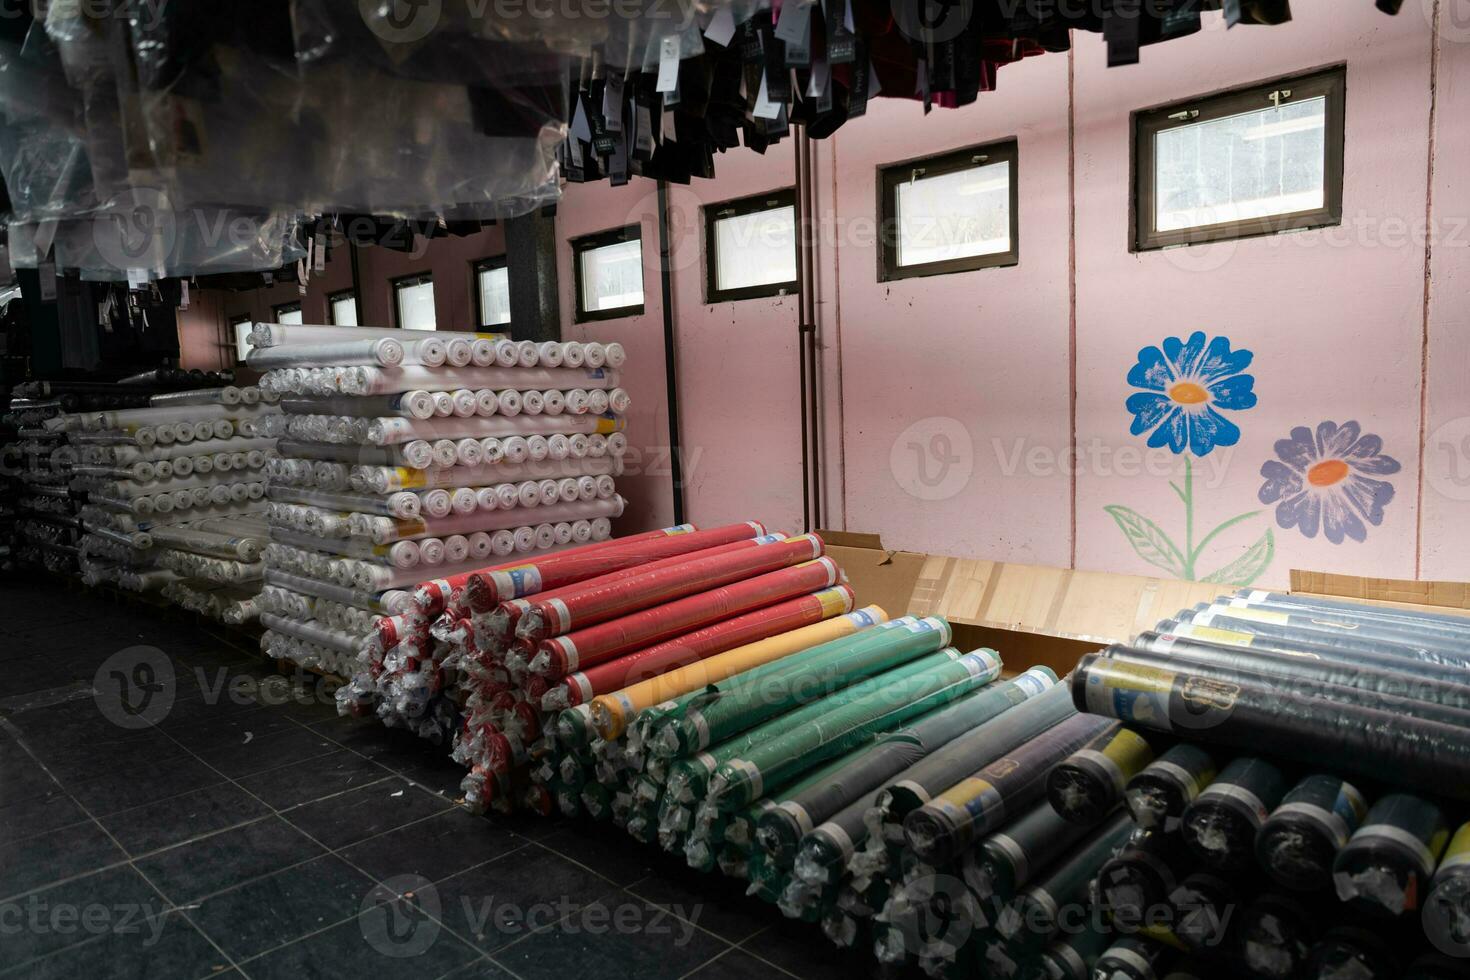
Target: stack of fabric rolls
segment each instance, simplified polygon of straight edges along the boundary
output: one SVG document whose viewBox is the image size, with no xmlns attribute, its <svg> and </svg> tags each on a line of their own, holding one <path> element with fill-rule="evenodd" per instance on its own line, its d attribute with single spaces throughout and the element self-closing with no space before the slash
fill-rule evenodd
<svg viewBox="0 0 1470 980">
<path fill-rule="evenodd" d="M 432 577 L 450 579 L 509 560 L 606 540 L 624 505 L 615 484 L 627 443 L 622 431 L 630 397 L 617 383 L 625 355 L 619 344 L 515 342 L 494 334 L 411 332 L 383 328 L 254 324 L 247 364 L 263 373 L 259 387 L 279 398 L 283 412 L 268 427 L 281 455 L 271 465 L 268 516 L 271 526 L 262 599 L 263 649 L 271 656 L 347 678 L 359 673 L 354 662 L 382 618 L 409 613 L 415 586 Z M 377 692 L 359 692 L 370 702 Z"/>
<path fill-rule="evenodd" d="M 264 421 L 280 410 L 256 387 L 220 386 L 152 395 L 148 407 L 67 414 L 46 423 L 55 431 L 65 433 L 72 451 L 70 490 L 85 501 L 80 509 L 82 580 L 88 584 L 109 583 L 135 592 L 155 592 L 186 608 L 238 626 L 257 616 L 256 598 L 261 588 L 267 465 L 275 455 L 274 440 L 263 435 Z"/>
</svg>

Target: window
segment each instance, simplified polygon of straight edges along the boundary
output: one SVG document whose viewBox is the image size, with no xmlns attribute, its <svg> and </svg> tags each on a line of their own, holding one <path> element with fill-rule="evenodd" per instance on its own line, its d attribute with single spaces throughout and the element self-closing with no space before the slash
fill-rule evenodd
<svg viewBox="0 0 1470 980">
<path fill-rule="evenodd" d="M 882 168 L 879 175 L 881 230 L 879 241 L 880 281 L 1017 264 L 1019 259 L 1016 176 L 1017 145 L 1014 140 L 955 152 L 938 157 Z"/>
<path fill-rule="evenodd" d="M 797 287 L 795 196 L 791 189 L 705 207 L 706 300 L 712 303 L 793 292 Z"/>
<path fill-rule="evenodd" d="M 432 276 L 427 273 L 395 280 L 392 284 L 395 298 L 397 325 L 401 329 L 433 331 L 437 329 Z"/>
<path fill-rule="evenodd" d="M 356 299 L 354 292 L 346 290 L 331 294 L 328 298 L 328 303 L 331 323 L 340 326 L 358 326 Z"/>
<path fill-rule="evenodd" d="M 237 362 L 244 363 L 248 355 L 253 348 L 248 339 L 253 326 L 252 318 L 247 314 L 230 318 L 230 324 L 235 340 Z"/>
<path fill-rule="evenodd" d="M 1141 250 L 1334 224 L 1341 222 L 1345 74 L 1341 68 L 1136 113 L 1134 117 L 1135 168 L 1135 249 Z"/>
<path fill-rule="evenodd" d="M 642 314 L 644 300 L 642 279 L 641 232 L 639 226 L 635 225 L 577 239 L 572 242 L 577 299 L 576 317 L 579 321 L 602 319 Z"/>
<path fill-rule="evenodd" d="M 289 303 L 273 306 L 273 314 L 276 323 L 291 325 L 301 325 L 303 321 L 302 307 L 300 302 Z"/>
<path fill-rule="evenodd" d="M 481 327 L 501 326 L 511 323 L 508 271 L 505 256 L 481 260 L 474 265 L 476 297 L 476 305 L 479 311 L 479 323 Z"/>
</svg>

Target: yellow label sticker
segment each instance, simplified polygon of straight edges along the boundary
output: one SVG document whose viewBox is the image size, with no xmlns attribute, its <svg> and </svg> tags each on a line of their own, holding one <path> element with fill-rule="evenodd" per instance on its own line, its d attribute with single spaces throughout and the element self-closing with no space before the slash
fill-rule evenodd
<svg viewBox="0 0 1470 980">
<path fill-rule="evenodd" d="M 1244 646 L 1251 646 L 1254 638 L 1251 634 L 1214 627 L 1200 626 L 1191 627 L 1187 635 L 1196 639 L 1219 642 L 1229 645 Z"/>
</svg>

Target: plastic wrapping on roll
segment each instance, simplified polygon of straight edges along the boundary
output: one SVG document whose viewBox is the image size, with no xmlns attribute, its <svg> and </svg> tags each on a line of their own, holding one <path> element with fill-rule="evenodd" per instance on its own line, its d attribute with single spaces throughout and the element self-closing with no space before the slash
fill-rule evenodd
<svg viewBox="0 0 1470 980">
<path fill-rule="evenodd" d="M 599 695 L 621 690 L 634 683 L 756 641 L 851 612 L 853 605 L 853 591 L 845 585 L 838 585 L 747 612 L 569 675 L 548 690 L 542 700 L 542 707 L 549 710 L 585 703 Z"/>
<path fill-rule="evenodd" d="M 1183 815 L 1180 833 L 1192 852 L 1207 866 L 1223 871 L 1239 871 L 1254 865 L 1256 837 L 1273 809 L 1279 805 L 1290 785 L 1282 771 L 1272 763 L 1258 758 L 1242 757 L 1233 760 L 1224 767 L 1216 780 L 1204 789 Z"/>
<path fill-rule="evenodd" d="M 1074 922 L 1078 911 L 1086 909 L 1089 903 L 1088 888 L 1098 871 L 1124 842 L 1131 831 L 1131 821 L 1126 813 L 1117 813 L 1085 837 L 1074 850 L 1062 856 L 1001 912 L 996 925 L 997 930 L 1013 947 L 1035 953 L 1059 938 L 1063 925 Z"/>
<path fill-rule="evenodd" d="M 934 863 L 953 859 L 975 840 L 993 831 L 1007 818 L 1023 812 L 1046 793 L 1046 776 L 1052 766 L 1118 723 L 1091 715 L 1076 715 L 1043 732 L 956 782 L 904 818 L 903 833 L 907 847 L 923 860 Z M 1016 714 L 1007 713 L 1003 720 Z"/>
<path fill-rule="evenodd" d="M 1024 964 L 1020 975 L 1023 980 L 1092 980 L 1094 967 L 1098 959 L 1111 945 L 1114 937 L 1094 918 L 1089 916 L 1081 928 L 1075 930 L 1051 946 L 1035 959 Z"/>
<path fill-rule="evenodd" d="M 284 367 L 306 367 L 372 365 L 383 367 L 395 367 L 405 362 L 405 345 L 396 339 L 384 337 L 370 339 L 252 348 L 246 358 L 247 365 L 254 370 L 263 371 Z"/>
<path fill-rule="evenodd" d="M 1356 787 L 1338 777 L 1324 774 L 1312 774 L 1301 780 L 1289 790 L 1258 833 L 1255 848 L 1260 866 L 1272 880 L 1283 887 L 1299 891 L 1312 891 L 1330 885 L 1335 857 L 1360 826 L 1367 812 L 1367 802 Z"/>
<path fill-rule="evenodd" d="M 734 677 L 661 720 L 649 746 L 658 755 L 673 756 L 696 752 L 801 704 L 806 704 L 949 644 L 950 625 L 942 619 L 907 616 L 880 624 L 870 630 L 818 646 L 790 658 Z"/>
<path fill-rule="evenodd" d="M 669 639 L 731 617 L 839 583 L 842 572 L 834 562 L 826 557 L 676 600 L 654 609 L 644 610 L 539 643 L 530 665 L 532 671 L 556 678 L 601 663 L 639 648 Z"/>
<path fill-rule="evenodd" d="M 1144 829 L 1157 829 L 1172 833 L 1177 829 L 1185 809 L 1216 776 L 1218 767 L 1212 755 L 1204 749 L 1185 741 L 1173 746 L 1129 780 L 1125 793 L 1125 801 L 1137 825 Z"/>
<path fill-rule="evenodd" d="M 1290 895 L 1268 892 L 1259 896 L 1239 913 L 1237 945 L 1241 962 L 1250 975 L 1268 980 L 1288 980 L 1300 976 L 1321 927 L 1319 903 L 1308 906 L 1307 900 Z"/>
<path fill-rule="evenodd" d="M 1339 760 L 1342 770 L 1411 785 L 1433 785 L 1457 799 L 1470 799 L 1470 743 L 1459 728 L 1346 702 L 1315 697 L 1296 697 L 1243 675 L 1228 684 L 1184 669 L 1163 669 L 1088 654 L 1074 670 L 1072 687 L 1075 702 L 1094 713 L 1118 718 L 1142 728 L 1197 737 L 1242 750 L 1268 752 L 1310 764 L 1327 757 Z"/>
<path fill-rule="evenodd" d="M 882 689 L 830 707 L 781 737 L 764 740 L 718 767 L 710 781 L 709 794 L 721 811 L 746 806 L 764 794 L 766 786 L 779 786 L 815 765 L 858 747 L 874 734 L 889 731 L 925 711 L 947 703 L 997 678 L 1002 665 L 996 652 L 982 648 L 919 674 L 884 684 Z M 813 707 L 826 707 L 833 699 L 823 699 Z"/>
<path fill-rule="evenodd" d="M 1047 796 L 1057 813 L 1077 823 L 1092 824 L 1111 811 L 1122 800 L 1128 781 L 1153 760 L 1153 751 L 1146 739 L 1129 729 L 1120 727 L 1086 746 L 1054 767 L 1048 776 Z"/>
<path fill-rule="evenodd" d="M 755 522 L 744 522 L 699 531 L 691 525 L 681 525 L 635 538 L 622 538 L 612 546 L 589 555 L 567 554 L 548 561 L 531 563 L 479 577 L 467 585 L 467 600 L 472 610 L 485 613 L 503 601 L 558 589 L 603 575 L 636 567 L 652 561 L 673 557 L 764 535 L 765 528 Z"/>
<path fill-rule="evenodd" d="M 436 368 L 407 366 L 391 369 L 368 367 L 352 371 L 340 390 L 346 394 L 372 395 L 397 393 L 422 389 L 439 390 L 458 388 L 505 390 L 566 390 L 570 389 L 609 390 L 622 383 L 617 371 L 605 369 L 535 368 L 503 368 L 451 367 Z"/>
<path fill-rule="evenodd" d="M 1167 967 L 1180 956 L 1177 951 L 1161 943 L 1135 936 L 1121 936 L 1099 957 L 1094 968 L 1094 977 L 1109 980 L 1163 980 L 1168 974 Z"/>
<path fill-rule="evenodd" d="M 1007 825 L 983 838 L 964 856 L 963 871 L 964 879 L 982 906 L 992 913 L 1013 898 L 1030 883 L 1033 877 L 1062 855 L 1070 853 L 1075 845 L 1096 826 L 1064 819 L 1044 800 Z"/>
<path fill-rule="evenodd" d="M 1332 881 L 1339 900 L 1370 913 L 1393 917 L 1418 910 L 1430 891 L 1430 884 L 1450 836 L 1443 812 L 1435 803 L 1407 794 L 1390 794 L 1376 801 L 1346 845 L 1338 851 L 1332 870 Z"/>
<path fill-rule="evenodd" d="M 761 818 L 758 830 L 759 844 L 778 861 L 792 861 L 800 850 L 806 857 L 804 878 L 820 874 L 821 878 L 811 884 L 827 884 L 827 862 L 848 856 L 836 853 L 826 842 L 840 835 L 850 838 L 857 828 L 827 827 L 827 823 L 852 804 L 875 791 L 927 755 L 966 732 L 996 718 L 1014 706 L 1051 688 L 1056 682 L 1055 674 L 1043 666 L 1029 670 L 1012 680 L 992 684 L 887 735 L 821 784 L 794 795 Z M 806 840 L 817 831 L 810 848 Z"/>
<path fill-rule="evenodd" d="M 440 518 L 428 517 L 397 519 L 385 518 L 372 524 L 373 532 L 370 537 L 377 544 L 388 544 L 395 541 L 469 533 L 480 530 L 487 531 L 519 527 L 529 522 L 544 523 L 567 522 L 580 519 L 617 518 L 623 513 L 626 502 L 620 495 L 607 499 L 561 503 L 537 508 L 533 511 L 520 509 L 490 512 L 477 511 Z"/>
<path fill-rule="evenodd" d="M 590 704 L 591 719 L 601 737 L 610 740 L 620 736 L 639 713 L 672 698 L 684 695 L 748 670 L 886 621 L 886 613 L 878 606 L 868 606 L 854 612 L 795 629 L 737 647 L 594 699 Z"/>
<path fill-rule="evenodd" d="M 1137 828 L 1115 856 L 1102 866 L 1097 879 L 1098 902 L 1114 922 L 1135 929 L 1144 926 L 1152 910 L 1165 905 L 1193 862 L 1178 833 L 1157 829 Z"/>
</svg>

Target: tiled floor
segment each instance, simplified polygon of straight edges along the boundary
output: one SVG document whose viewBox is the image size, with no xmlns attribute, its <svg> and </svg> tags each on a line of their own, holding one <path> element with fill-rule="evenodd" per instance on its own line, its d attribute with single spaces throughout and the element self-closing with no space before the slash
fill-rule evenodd
<svg viewBox="0 0 1470 980">
<path fill-rule="evenodd" d="M 254 653 L 174 616 L 57 585 L 0 580 L 0 897 L 0 976 L 147 978 L 526 978 L 627 978 L 850 977 L 864 973 L 864 959 L 838 956 L 813 925 L 786 922 L 769 906 L 741 894 L 738 882 L 698 874 L 604 824 L 475 816 L 455 804 L 461 770 L 435 749 L 403 732 L 337 716 L 331 701 L 305 680 L 282 678 Z M 126 690 L 141 715 L 119 714 L 116 693 Z"/>
</svg>

